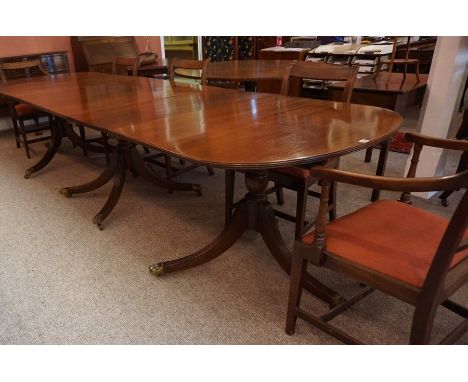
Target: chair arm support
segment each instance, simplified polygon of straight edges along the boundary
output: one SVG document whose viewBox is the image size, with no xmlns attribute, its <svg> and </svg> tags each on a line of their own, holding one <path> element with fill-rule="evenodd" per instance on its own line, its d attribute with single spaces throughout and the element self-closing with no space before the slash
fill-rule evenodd
<svg viewBox="0 0 468 382">
<path fill-rule="evenodd" d="M 465 151 L 468 151 L 468 141 L 452 139 L 448 139 L 432 137 L 423 135 L 418 133 L 406 133 L 405 138 L 409 141 L 426 146 L 436 147 L 446 149 Z"/>
<path fill-rule="evenodd" d="M 369 188 L 392 191 L 419 192 L 450 190 L 468 186 L 468 169 L 457 174 L 443 177 L 405 178 L 375 176 L 328 168 L 321 166 L 317 166 L 310 170 L 310 175 L 320 178 L 325 178 L 331 180 Z"/>
</svg>

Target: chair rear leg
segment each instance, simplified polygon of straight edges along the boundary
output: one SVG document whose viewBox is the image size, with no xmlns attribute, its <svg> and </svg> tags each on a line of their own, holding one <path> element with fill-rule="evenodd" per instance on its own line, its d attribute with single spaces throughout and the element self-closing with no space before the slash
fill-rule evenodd
<svg viewBox="0 0 468 382">
<path fill-rule="evenodd" d="M 110 161 L 110 156 L 111 150 L 108 141 L 109 141 L 109 137 L 106 133 L 102 132 L 101 135 L 104 148 L 105 152 L 105 155 L 106 165 L 109 165 Z"/>
<path fill-rule="evenodd" d="M 16 147 L 19 148 L 21 147 L 20 142 L 19 135 L 20 137 L 20 132 L 18 127 L 18 123 L 17 119 L 13 118 L 11 118 L 13 126 L 15 137 L 16 143 Z"/>
<path fill-rule="evenodd" d="M 227 226 L 230 220 L 231 220 L 234 201 L 233 202 L 234 197 L 235 175 L 235 171 L 227 169 L 225 171 L 225 225 Z"/>
<path fill-rule="evenodd" d="M 304 231 L 305 220 L 305 216 L 307 204 L 308 191 L 305 185 L 297 192 L 296 218 L 295 229 L 295 236 L 296 240 L 301 239 L 303 235 Z"/>
<path fill-rule="evenodd" d="M 29 148 L 27 137 L 25 130 L 24 122 L 21 118 L 19 121 L 19 127 L 23 142 L 27 157 L 29 159 L 31 158 Z"/>
<path fill-rule="evenodd" d="M 283 187 L 282 187 L 277 183 L 275 183 L 275 192 L 277 200 L 278 205 L 284 205 L 284 198 Z"/>
<path fill-rule="evenodd" d="M 374 148 L 370 147 L 366 149 L 365 157 L 364 161 L 367 163 L 371 162 L 372 159 L 373 149 Z"/>
<path fill-rule="evenodd" d="M 336 196 L 337 182 L 331 182 L 329 190 L 329 199 L 328 203 L 329 209 L 329 220 L 332 221 L 336 219 Z"/>
<path fill-rule="evenodd" d="M 82 125 L 78 125 L 79 132 L 80 138 L 80 139 L 84 141 L 86 140 L 86 136 L 84 126 Z M 87 151 L 84 147 L 82 149 L 84 157 L 85 156 L 87 156 Z"/>
</svg>

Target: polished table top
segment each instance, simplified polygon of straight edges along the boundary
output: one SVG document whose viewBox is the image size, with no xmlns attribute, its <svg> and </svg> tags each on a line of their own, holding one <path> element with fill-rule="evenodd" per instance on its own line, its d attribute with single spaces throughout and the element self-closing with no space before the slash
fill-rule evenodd
<svg viewBox="0 0 468 382">
<path fill-rule="evenodd" d="M 86 73 L 75 73 L 13 81 L 0 85 L 0 94 L 28 103 L 53 114 L 109 133 L 130 141 L 147 145 L 176 156 L 197 162 L 225 168 L 271 168 L 316 161 L 372 146 L 388 138 L 396 132 L 401 125 L 402 119 L 400 115 L 389 110 L 376 107 L 268 94 L 244 92 L 207 86 L 202 88 L 197 85 L 174 85 L 169 82 L 138 77 L 117 76 L 92 72 Z"/>
<path fill-rule="evenodd" d="M 210 62 L 207 69 L 207 78 L 214 80 L 248 81 L 267 80 L 282 80 L 286 67 L 295 61 L 293 60 L 235 60 L 233 61 Z M 176 69 L 176 73 L 182 76 L 190 78 L 200 78 L 200 70 L 180 69 Z"/>
</svg>

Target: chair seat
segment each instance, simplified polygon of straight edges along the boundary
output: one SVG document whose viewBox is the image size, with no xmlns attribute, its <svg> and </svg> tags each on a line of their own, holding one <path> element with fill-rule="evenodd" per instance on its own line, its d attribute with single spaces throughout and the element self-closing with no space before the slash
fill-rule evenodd
<svg viewBox="0 0 468 382">
<path fill-rule="evenodd" d="M 20 117 L 35 115 L 44 115 L 45 113 L 30 105 L 29 104 L 19 103 L 14 106 L 15 108 L 16 114 Z"/>
<path fill-rule="evenodd" d="M 356 264 L 376 271 L 385 275 L 421 289 L 437 248 L 448 224 L 446 219 L 417 208 L 397 201 L 387 200 L 380 200 L 350 214 L 332 221 L 326 226 L 327 246 L 327 252 Z M 468 249 L 455 255 L 451 264 L 451 268 L 468 256 Z M 309 244 L 313 242 L 314 232 L 303 237 L 303 242 Z"/>
</svg>

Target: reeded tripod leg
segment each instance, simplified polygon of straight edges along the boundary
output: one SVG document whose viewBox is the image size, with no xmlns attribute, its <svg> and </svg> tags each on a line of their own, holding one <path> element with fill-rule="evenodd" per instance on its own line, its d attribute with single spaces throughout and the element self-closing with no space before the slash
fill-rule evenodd
<svg viewBox="0 0 468 382">
<path fill-rule="evenodd" d="M 114 176 L 114 184 L 110 194 L 105 204 L 99 212 L 94 216 L 93 221 L 99 228 L 101 230 L 103 229 L 102 224 L 106 217 L 110 214 L 117 203 L 120 197 L 125 181 L 126 176 L 127 164 L 126 155 L 120 151 L 117 156 L 117 161 Z"/>
<path fill-rule="evenodd" d="M 130 168 L 134 169 L 134 171 L 150 182 L 157 186 L 171 190 L 182 191 L 193 191 L 200 195 L 201 195 L 201 186 L 197 184 L 175 182 L 171 180 L 166 179 L 159 177 L 155 174 L 150 171 L 141 158 L 136 149 L 134 145 L 128 149 L 128 153 L 130 164 Z"/>
<path fill-rule="evenodd" d="M 156 275 L 185 270 L 205 263 L 215 258 L 231 247 L 241 236 L 246 229 L 253 229 L 261 233 L 262 237 L 273 256 L 282 268 L 289 274 L 291 269 L 291 252 L 287 247 L 278 228 L 273 209 L 266 196 L 266 191 L 268 184 L 268 176 L 266 171 L 255 170 L 246 172 L 246 186 L 249 191 L 244 198 L 238 203 L 233 216 L 227 223 L 226 227 L 218 237 L 210 244 L 204 248 L 190 255 L 174 260 L 158 263 L 150 267 L 150 272 Z M 310 274 L 306 274 L 305 287 L 318 297 L 334 306 L 343 301 L 341 297 L 314 278 Z"/>
<path fill-rule="evenodd" d="M 62 139 L 62 122 L 56 119 L 55 118 L 51 126 L 51 140 L 47 150 L 43 157 L 33 166 L 26 170 L 24 177 L 26 179 L 30 178 L 31 175 L 45 167 L 53 158 L 55 155 L 59 146 L 60 146 Z"/>
<path fill-rule="evenodd" d="M 240 237 L 247 228 L 248 208 L 246 203 L 240 203 L 228 225 L 214 241 L 200 250 L 184 257 L 173 260 L 158 263 L 149 267 L 149 269 L 151 274 L 158 275 L 185 270 L 209 262 L 223 253 L 233 245 Z"/>
<path fill-rule="evenodd" d="M 122 154 L 116 150 L 112 156 L 111 161 L 102 174 L 92 181 L 84 184 L 75 186 L 65 187 L 60 190 L 60 193 L 68 197 L 70 197 L 74 194 L 86 193 L 97 189 L 101 187 L 111 180 L 117 170 L 118 157 Z"/>
</svg>

